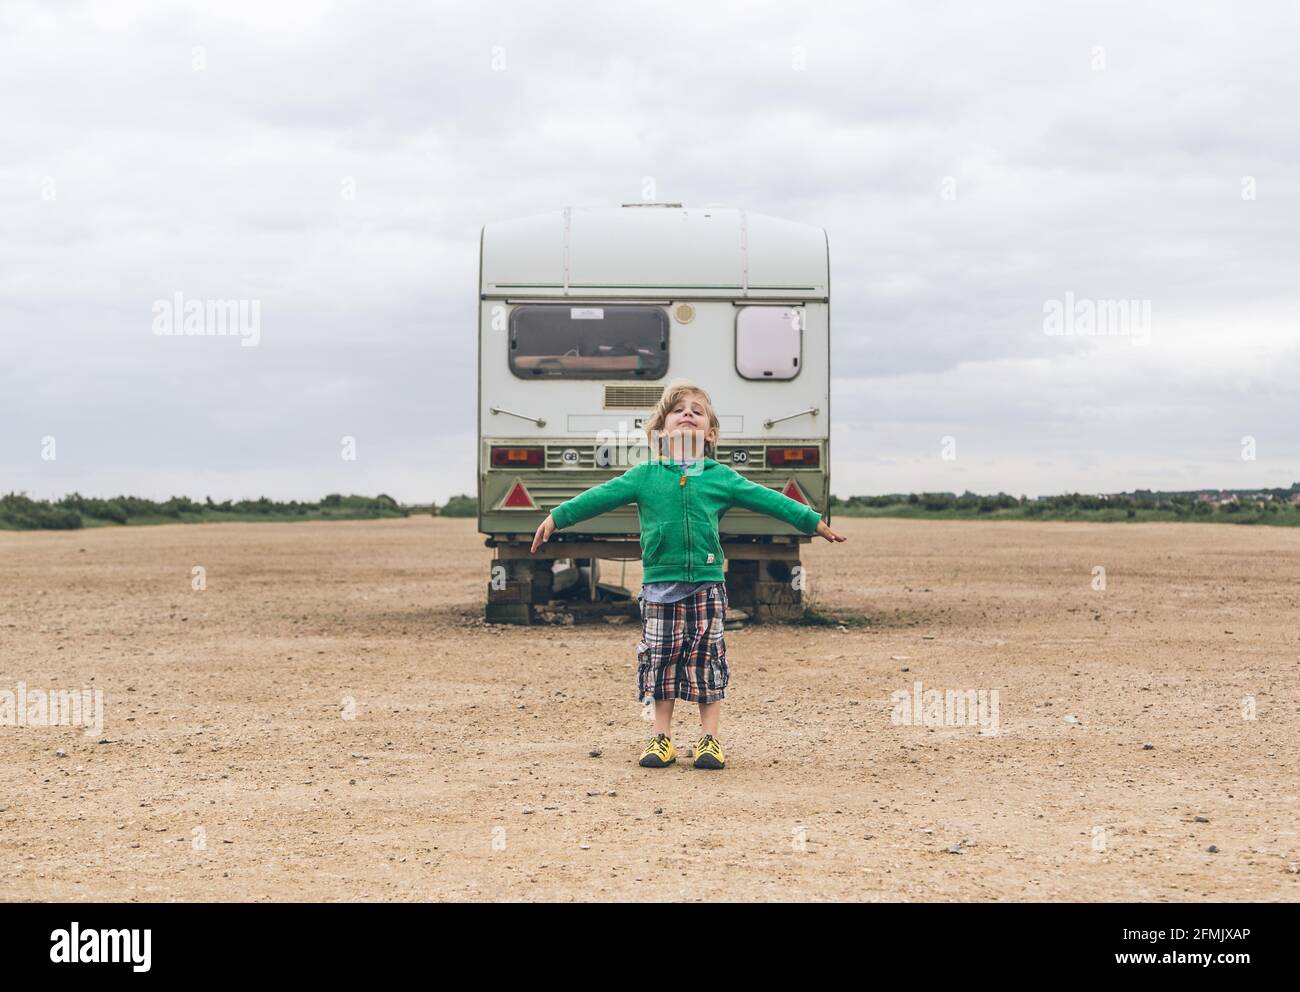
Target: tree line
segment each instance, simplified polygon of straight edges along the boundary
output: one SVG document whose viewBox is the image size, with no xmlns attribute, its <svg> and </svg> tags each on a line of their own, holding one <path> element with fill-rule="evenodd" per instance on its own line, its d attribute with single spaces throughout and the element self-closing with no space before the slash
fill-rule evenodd
<svg viewBox="0 0 1300 992">
<path fill-rule="evenodd" d="M 56 501 L 30 499 L 26 494 L 10 493 L 0 497 L 0 528 L 24 530 L 37 529 L 69 530 L 90 526 L 178 522 L 207 522 L 229 520 L 362 519 L 407 516 L 411 510 L 384 493 L 376 497 L 330 494 L 317 501 L 276 501 L 263 497 L 255 500 L 215 501 L 209 496 L 201 502 L 181 495 L 160 501 L 125 495 L 108 498 L 87 497 L 75 492 Z"/>
</svg>

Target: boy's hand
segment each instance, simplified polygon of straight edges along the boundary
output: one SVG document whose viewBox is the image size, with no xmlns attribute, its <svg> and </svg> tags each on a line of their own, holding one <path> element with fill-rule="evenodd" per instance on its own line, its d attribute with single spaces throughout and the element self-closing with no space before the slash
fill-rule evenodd
<svg viewBox="0 0 1300 992">
<path fill-rule="evenodd" d="M 847 538 L 836 533 L 828 527 L 825 521 L 821 521 L 818 526 L 815 535 L 820 536 L 830 542 L 842 542 L 847 540 Z"/>
<path fill-rule="evenodd" d="M 556 529 L 555 522 L 549 513 L 546 518 L 538 528 L 535 533 L 531 548 L 531 553 L 535 553 L 541 545 L 547 542 Z"/>
</svg>

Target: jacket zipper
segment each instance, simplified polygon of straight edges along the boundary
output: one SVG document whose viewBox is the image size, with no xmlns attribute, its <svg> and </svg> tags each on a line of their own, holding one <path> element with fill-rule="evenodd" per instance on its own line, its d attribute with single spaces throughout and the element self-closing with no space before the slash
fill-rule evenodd
<svg viewBox="0 0 1300 992">
<path fill-rule="evenodd" d="M 689 516 L 689 504 L 688 489 L 686 485 L 686 475 L 684 471 L 679 484 L 682 492 L 687 551 L 687 581 L 693 581 L 693 552 Z"/>
</svg>

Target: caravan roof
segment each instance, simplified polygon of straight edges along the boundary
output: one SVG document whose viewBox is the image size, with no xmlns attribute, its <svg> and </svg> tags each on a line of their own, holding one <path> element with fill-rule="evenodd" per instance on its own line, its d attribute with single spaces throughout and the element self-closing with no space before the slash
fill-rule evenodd
<svg viewBox="0 0 1300 992">
<path fill-rule="evenodd" d="M 675 204 L 631 204 L 620 207 L 569 207 L 514 220 L 485 225 L 482 236 L 481 293 L 485 298 L 598 296 L 760 298 L 815 300 L 828 298 L 829 280 L 826 234 L 822 228 L 728 207 L 685 207 Z"/>
</svg>

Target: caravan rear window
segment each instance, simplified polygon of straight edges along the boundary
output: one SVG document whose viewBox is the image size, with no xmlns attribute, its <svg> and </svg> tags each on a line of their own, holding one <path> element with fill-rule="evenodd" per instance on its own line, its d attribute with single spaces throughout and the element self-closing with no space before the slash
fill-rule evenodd
<svg viewBox="0 0 1300 992">
<path fill-rule="evenodd" d="M 512 373 L 521 378 L 544 378 L 658 379 L 666 374 L 668 363 L 668 318 L 663 309 L 649 305 L 587 306 L 530 304 L 515 307 L 509 318 L 509 360 Z"/>
<path fill-rule="evenodd" d="M 805 310 L 801 307 L 775 306 L 743 306 L 738 310 L 736 325 L 736 368 L 741 376 L 748 379 L 789 380 L 798 374 L 801 361 L 801 341 Z"/>
</svg>

